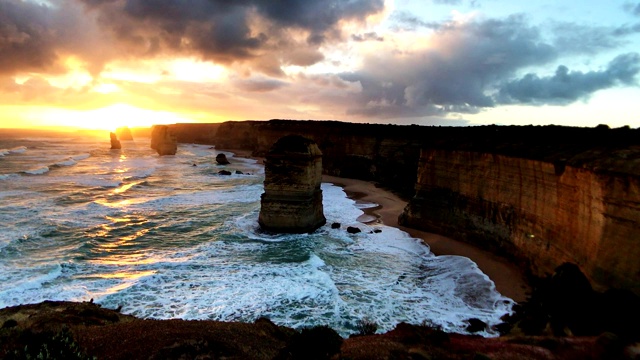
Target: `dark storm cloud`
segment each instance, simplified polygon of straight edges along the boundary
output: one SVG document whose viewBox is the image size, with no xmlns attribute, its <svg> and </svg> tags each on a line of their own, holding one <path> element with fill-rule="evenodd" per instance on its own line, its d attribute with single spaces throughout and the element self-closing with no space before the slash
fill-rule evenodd
<svg viewBox="0 0 640 360">
<path fill-rule="evenodd" d="M 327 41 L 341 41 L 341 20 L 363 21 L 368 16 L 384 9 L 384 0 L 285 0 L 281 1 L 249 0 L 61 0 L 50 5 L 43 5 L 17 0 L 0 0 L 0 73 L 8 74 L 20 71 L 53 71 L 62 55 L 72 55 L 84 61 L 93 74 L 99 73 L 105 63 L 118 58 L 126 59 L 164 55 L 181 55 L 194 56 L 223 63 L 232 63 L 238 61 L 253 61 L 252 68 L 274 75 L 280 73 L 279 66 L 286 64 L 307 66 L 324 59 L 318 48 Z M 307 37 L 300 41 L 299 32 Z"/>
<path fill-rule="evenodd" d="M 55 35 L 51 28 L 52 11 L 48 7 L 20 1 L 0 1 L 0 73 L 9 73 L 19 69 L 27 69 L 32 70 L 49 68 L 54 65 L 57 58 L 55 44 Z"/>
<path fill-rule="evenodd" d="M 108 1 L 84 0 L 93 11 L 99 12 L 102 26 L 110 31 L 134 49 L 138 47 L 140 56 L 149 51 L 154 44 L 156 52 L 181 51 L 199 54 L 206 58 L 224 62 L 253 58 L 269 53 L 277 53 L 286 47 L 295 46 L 304 46 L 316 48 L 329 38 L 334 38 L 340 21 L 346 19 L 362 20 L 367 16 L 383 10 L 384 4 L 382 0 L 333 0 L 329 1 L 289 0 L 274 1 L 260 0 L 191 0 L 187 1 L 145 0 Z M 308 36 L 305 44 L 295 44 L 284 29 L 289 29 L 306 31 Z M 256 14 L 267 22 L 257 31 L 252 27 Z"/>
<path fill-rule="evenodd" d="M 390 53 L 368 58 L 363 69 L 358 72 L 342 75 L 345 80 L 361 82 L 363 91 L 358 101 L 359 107 L 351 109 L 352 113 L 373 114 L 391 112 L 415 112 L 425 111 L 429 113 L 452 112 L 473 113 L 484 107 L 494 106 L 494 101 L 487 92 L 493 84 L 512 75 L 522 67 L 546 63 L 557 58 L 558 52 L 553 46 L 544 42 L 538 30 L 534 27 L 527 26 L 523 17 L 515 16 L 502 20 L 490 20 L 460 24 L 444 24 L 433 36 L 430 48 L 413 53 L 397 57 Z"/>
<path fill-rule="evenodd" d="M 362 90 L 348 113 L 388 117 L 396 116 L 439 115 L 450 113 L 474 113 L 503 103 L 552 104 L 566 104 L 588 96 L 596 91 L 614 86 L 635 84 L 635 77 L 638 71 L 638 54 L 629 54 L 620 56 L 610 63 L 606 70 L 583 73 L 570 71 L 565 67 L 559 67 L 556 75 L 548 78 L 530 74 L 519 80 L 513 80 L 523 69 L 540 68 L 561 60 L 564 56 L 589 55 L 615 49 L 623 43 L 613 28 L 590 28 L 564 24 L 556 24 L 557 33 L 555 37 L 545 37 L 540 29 L 529 24 L 524 16 L 512 16 L 502 20 L 478 20 L 465 23 L 443 23 L 437 27 L 429 41 L 430 48 L 418 51 L 369 55 L 360 71 L 341 75 L 344 80 L 360 83 Z M 568 44 L 573 40 L 580 44 Z"/>
<path fill-rule="evenodd" d="M 565 66 L 559 66 L 553 76 L 541 77 L 534 74 L 528 74 L 518 80 L 508 82 L 500 89 L 499 98 L 502 103 L 550 104 L 559 105 L 567 104 L 588 96 L 596 91 L 612 87 L 619 84 L 634 85 L 636 76 L 640 70 L 640 56 L 636 52 L 619 56 L 610 62 L 606 70 L 589 72 L 571 71 Z"/>
</svg>

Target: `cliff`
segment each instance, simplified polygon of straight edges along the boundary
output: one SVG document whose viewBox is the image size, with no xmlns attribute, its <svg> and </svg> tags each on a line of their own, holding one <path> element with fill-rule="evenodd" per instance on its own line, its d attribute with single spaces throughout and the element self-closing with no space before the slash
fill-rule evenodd
<svg viewBox="0 0 640 360">
<path fill-rule="evenodd" d="M 211 140 L 219 149 L 242 149 L 251 150 L 255 156 L 264 156 L 272 145 L 280 138 L 286 135 L 295 134 L 312 140 L 317 143 L 323 154 L 323 172 L 330 175 L 374 181 L 398 192 L 408 198 L 412 195 L 421 145 L 429 127 L 368 124 L 356 124 L 333 121 L 312 121 L 272 120 L 265 121 L 226 122 L 219 126 L 215 137 Z"/>
<path fill-rule="evenodd" d="M 640 208 L 639 188 L 640 170 L 640 130 L 626 128 L 610 129 L 605 126 L 582 128 L 555 126 L 513 126 L 437 127 L 359 124 L 324 121 L 270 120 L 211 124 L 208 137 L 200 136 L 203 143 L 215 144 L 217 148 L 251 150 L 255 156 L 264 156 L 271 145 L 284 135 L 296 134 L 315 140 L 323 154 L 323 171 L 327 174 L 373 181 L 412 199 L 400 220 L 404 225 L 454 237 L 490 249 L 521 262 L 535 275 L 544 275 L 566 261 L 578 264 L 597 288 L 620 287 L 639 293 L 640 271 L 638 263 Z M 193 128 L 180 124 L 174 128 L 177 133 L 194 134 Z"/>
<path fill-rule="evenodd" d="M 637 130 L 599 130 L 582 131 L 586 138 L 566 139 L 561 145 L 535 147 L 535 140 L 517 144 L 503 142 L 493 149 L 477 144 L 465 150 L 437 148 L 427 146 L 421 151 L 415 195 L 399 219 L 401 224 L 465 240 L 519 260 L 535 275 L 540 276 L 550 273 L 559 265 L 566 262 L 577 264 L 596 287 L 602 290 L 612 287 L 629 289 L 640 295 L 640 224 L 640 146 L 630 145 L 634 140 L 629 135 L 637 136 Z"/>
<path fill-rule="evenodd" d="M 274 232 L 299 233 L 310 232 L 327 223 L 323 212 L 321 182 L 322 178 L 322 153 L 314 142 L 301 136 L 291 135 L 279 139 L 272 147 L 266 156 L 265 169 L 264 192 L 261 197 L 261 207 L 258 221 L 262 229 Z"/>
</svg>

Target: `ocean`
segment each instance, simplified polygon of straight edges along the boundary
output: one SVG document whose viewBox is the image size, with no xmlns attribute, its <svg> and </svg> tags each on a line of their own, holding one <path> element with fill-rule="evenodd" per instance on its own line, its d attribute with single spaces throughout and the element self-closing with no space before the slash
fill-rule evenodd
<svg viewBox="0 0 640 360">
<path fill-rule="evenodd" d="M 149 146 L 149 138 L 122 142 L 122 150 L 110 150 L 108 135 L 101 139 L 74 133 L 55 136 L 12 133 L 0 132 L 0 308 L 49 300 L 90 301 L 143 318 L 166 319 L 170 318 L 251 322 L 265 316 L 277 324 L 299 329 L 316 325 L 329 325 L 345 337 L 357 331 L 357 323 L 364 319 L 377 323 L 379 332 L 391 330 L 400 322 L 438 326 L 449 332 L 465 333 L 466 319 L 477 318 L 495 326 L 514 303 L 496 291 L 493 282 L 469 259 L 457 256 L 434 256 L 427 245 L 397 229 L 379 224 L 362 224 L 356 220 L 370 204 L 350 200 L 340 186 L 322 183 L 324 211 L 328 223 L 310 235 L 274 235 L 261 232 L 257 223 L 264 178 L 263 166 L 254 160 L 239 157 L 207 145 L 179 144 L 177 156 L 160 157 Z M 223 152 L 232 164 L 224 166 L 216 165 L 215 156 Z M 348 234 L 344 228 L 350 224 L 364 230 L 358 234 Z M 222 168 L 233 171 L 231 176 L 217 175 Z M 333 222 L 342 223 L 343 229 L 330 229 Z M 487 330 L 480 335 L 496 337 L 495 331 Z"/>
</svg>

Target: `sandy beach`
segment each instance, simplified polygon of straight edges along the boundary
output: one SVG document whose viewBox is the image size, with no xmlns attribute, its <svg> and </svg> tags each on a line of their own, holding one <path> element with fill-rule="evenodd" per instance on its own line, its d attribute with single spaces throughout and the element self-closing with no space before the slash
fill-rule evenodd
<svg viewBox="0 0 640 360">
<path fill-rule="evenodd" d="M 377 187 L 372 183 L 367 181 L 324 175 L 323 182 L 332 183 L 342 187 L 350 198 L 378 204 L 379 206 L 368 210 L 369 214 L 373 215 L 385 225 L 399 228 L 408 233 L 413 237 L 421 239 L 430 246 L 432 252 L 436 255 L 455 255 L 467 257 L 474 261 L 478 266 L 495 284 L 498 291 L 502 294 L 518 302 L 525 300 L 526 295 L 530 288 L 522 271 L 516 266 L 505 259 L 466 243 L 442 236 L 398 225 L 398 217 L 403 210 L 407 203 L 395 194 L 387 190 Z"/>
</svg>

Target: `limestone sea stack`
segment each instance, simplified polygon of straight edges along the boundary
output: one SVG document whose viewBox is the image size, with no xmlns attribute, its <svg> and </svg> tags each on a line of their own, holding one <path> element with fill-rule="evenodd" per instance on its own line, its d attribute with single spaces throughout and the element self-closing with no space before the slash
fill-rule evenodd
<svg viewBox="0 0 640 360">
<path fill-rule="evenodd" d="M 110 135 L 111 149 L 121 149 L 121 144 L 117 137 L 117 136 L 114 132 L 110 132 Z"/>
<path fill-rule="evenodd" d="M 167 155 L 175 155 L 177 151 L 177 141 L 176 137 L 172 134 L 168 126 L 164 125 L 155 125 L 152 127 L 151 142 L 151 148 L 156 150 L 160 156 Z"/>
<path fill-rule="evenodd" d="M 118 138 L 122 141 L 129 141 L 133 140 L 133 137 L 130 129 L 126 126 L 122 127 L 120 127 L 116 129 L 116 134 Z"/>
<path fill-rule="evenodd" d="M 326 220 L 323 213 L 321 184 L 322 170 L 322 154 L 316 143 L 304 137 L 295 135 L 288 135 L 278 140 L 266 154 L 264 192 L 261 197 L 261 208 L 258 221 L 262 229 L 273 232 L 296 233 L 311 232 L 325 224 Z"/>
</svg>

